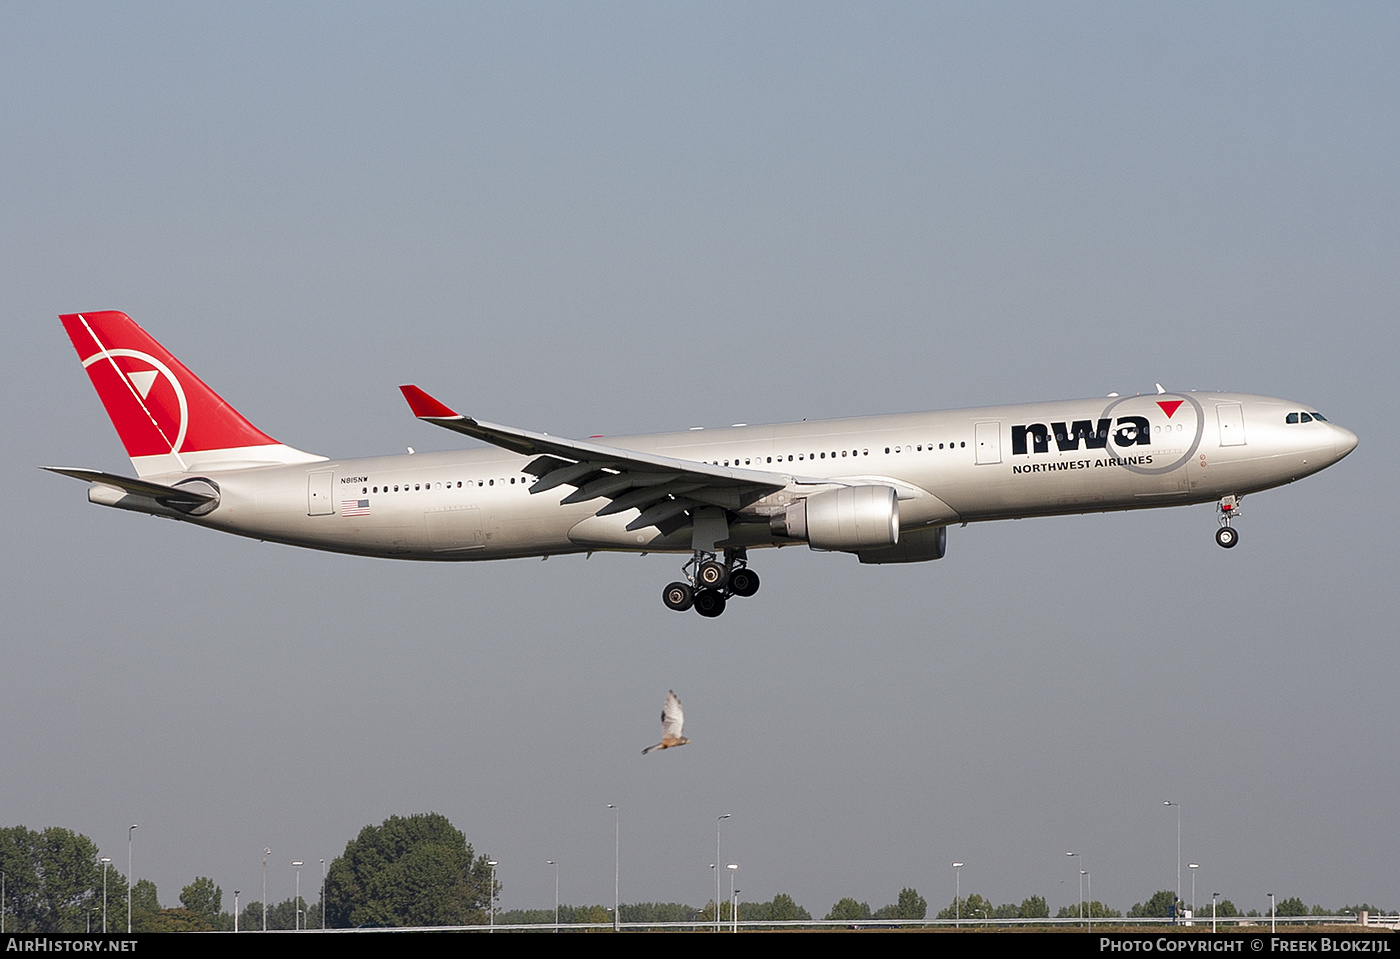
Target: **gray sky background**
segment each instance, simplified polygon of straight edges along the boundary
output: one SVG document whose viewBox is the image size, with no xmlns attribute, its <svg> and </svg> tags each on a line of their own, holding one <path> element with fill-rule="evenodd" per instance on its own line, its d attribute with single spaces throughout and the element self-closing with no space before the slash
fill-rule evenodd
<svg viewBox="0 0 1400 959">
<path fill-rule="evenodd" d="M 1393 4 L 726 4 L 118 5 L 11 3 L 0 7 L 0 277 L 6 321 L 4 482 L 11 502 L 0 590 L 0 824 L 76 828 L 125 866 L 126 826 L 137 822 L 135 874 L 155 880 L 167 905 L 199 874 L 256 898 L 267 845 L 271 899 L 293 894 L 292 859 L 309 860 L 302 890 L 364 825 L 425 810 L 443 812 L 500 865 L 505 908 L 549 905 L 557 858 L 565 902 L 612 902 L 613 812 L 621 805 L 622 899 L 703 903 L 714 894 L 715 817 L 745 900 L 787 892 L 818 916 L 846 894 L 878 907 L 912 884 L 937 908 L 953 899 L 952 859 L 965 860 L 961 888 L 1001 903 L 1044 894 L 1054 910 L 1078 898 L 1073 849 L 1092 875 L 1093 895 L 1122 910 L 1175 883 L 1175 800 L 1182 802 L 1182 858 L 1202 863 L 1196 894 L 1266 909 L 1268 891 L 1319 903 L 1400 906 L 1396 840 L 1396 445 L 1391 438 L 1400 294 L 1400 9 Z M 1295 398 L 1359 433 L 1359 450 L 1323 475 L 1246 500 L 1238 550 L 1216 548 L 1212 506 L 954 528 L 944 561 L 890 569 L 799 549 L 756 554 L 764 591 L 713 621 L 666 611 L 659 599 L 680 558 L 617 556 L 453 565 L 397 564 L 258 543 L 88 505 L 81 485 L 37 466 L 130 467 L 55 315 L 124 309 L 259 426 L 287 444 L 340 457 L 456 447 L 462 438 L 414 421 L 394 387 L 413 381 L 482 418 L 572 436 L 1042 400 L 1154 389 L 1229 389 Z M 690 747 L 643 758 L 668 687 L 685 700 Z"/>
</svg>

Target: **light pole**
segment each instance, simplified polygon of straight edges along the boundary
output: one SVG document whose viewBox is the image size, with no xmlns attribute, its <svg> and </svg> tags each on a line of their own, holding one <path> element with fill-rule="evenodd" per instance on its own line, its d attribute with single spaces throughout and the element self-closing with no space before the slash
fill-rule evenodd
<svg viewBox="0 0 1400 959">
<path fill-rule="evenodd" d="M 737 863 L 729 863 L 726 868 L 730 871 L 731 879 L 731 912 L 732 932 L 737 933 L 736 897 L 735 884 L 735 875 L 739 867 Z"/>
<path fill-rule="evenodd" d="M 960 869 L 965 864 L 961 861 L 955 861 L 950 864 L 955 870 L 955 928 L 960 928 Z"/>
<path fill-rule="evenodd" d="M 103 931 L 104 935 L 108 931 L 107 924 L 107 875 L 108 867 L 111 861 L 111 857 L 101 857 L 100 861 L 103 863 Z"/>
<path fill-rule="evenodd" d="M 614 927 L 615 932 L 619 931 L 619 912 L 620 898 L 619 887 L 620 865 L 620 810 L 616 804 L 608 804 L 607 808 L 613 809 L 615 813 L 615 901 L 613 913 Z"/>
<path fill-rule="evenodd" d="M 547 864 L 554 866 L 556 875 L 555 889 L 554 933 L 559 932 L 559 862 L 550 859 Z"/>
<path fill-rule="evenodd" d="M 1178 904 L 1181 900 L 1181 807 L 1179 803 L 1174 801 L 1166 800 L 1162 802 L 1164 806 L 1175 806 L 1177 810 L 1177 867 L 1176 900 Z"/>
<path fill-rule="evenodd" d="M 720 825 L 724 819 L 731 818 L 731 814 L 723 814 L 717 818 L 716 835 L 716 853 L 715 862 L 716 884 L 715 909 L 715 932 L 720 932 L 720 875 L 717 870 L 721 861 L 720 854 Z"/>
<path fill-rule="evenodd" d="M 1275 897 L 1274 893 L 1270 892 L 1268 894 L 1270 901 L 1271 930 L 1271 934 L 1276 932 L 1276 920 Z"/>
<path fill-rule="evenodd" d="M 1082 858 L 1079 853 L 1071 851 L 1065 854 L 1069 857 L 1076 857 L 1080 858 L 1079 881 L 1079 906 L 1081 919 L 1084 915 L 1084 908 L 1083 893 L 1084 871 L 1082 868 Z"/>
<path fill-rule="evenodd" d="M 138 824 L 133 824 L 129 827 L 128 838 L 128 871 L 127 875 L 128 883 L 128 895 L 127 899 L 128 911 L 128 926 L 127 931 L 129 935 L 132 931 L 132 839 L 135 828 L 138 828 Z"/>
<path fill-rule="evenodd" d="M 1212 892 L 1212 933 L 1216 933 L 1216 922 L 1217 914 L 1216 909 L 1219 892 Z"/>
<path fill-rule="evenodd" d="M 1194 920 L 1195 911 L 1196 907 L 1195 902 L 1195 883 L 1196 871 L 1199 867 L 1199 863 L 1188 863 L 1187 866 L 1191 872 L 1192 892 L 1191 907 L 1192 917 Z"/>
<path fill-rule="evenodd" d="M 304 864 L 303 860 L 298 860 L 291 863 L 296 871 L 295 899 L 294 903 L 296 914 L 294 926 L 295 931 L 300 931 L 301 903 L 299 892 L 299 881 L 300 869 Z"/>
<path fill-rule="evenodd" d="M 239 912 L 239 902 L 240 890 L 236 889 L 234 891 L 234 920 L 235 926 L 234 931 L 235 933 L 239 932 L 239 921 L 240 917 Z"/>
<path fill-rule="evenodd" d="M 321 859 L 322 873 L 320 893 L 320 909 L 321 927 L 324 932 L 325 926 L 325 893 L 326 871 L 326 863 L 325 859 Z"/>
<path fill-rule="evenodd" d="M 1093 901 L 1092 894 L 1092 878 L 1090 873 L 1086 870 L 1082 870 L 1087 885 L 1088 895 L 1087 900 L 1086 923 L 1086 929 L 1091 929 L 1092 921 L 1092 905 Z"/>
<path fill-rule="evenodd" d="M 263 870 L 262 882 L 263 886 L 262 895 L 262 931 L 266 932 L 267 912 L 267 893 L 266 889 L 267 873 L 267 861 L 271 851 L 270 847 L 265 847 L 263 857 L 262 872 Z"/>
<path fill-rule="evenodd" d="M 490 932 L 494 933 L 494 914 L 495 892 L 495 868 L 498 864 L 498 860 L 490 859 L 488 863 L 492 870 L 491 875 L 490 898 L 489 902 L 490 908 Z"/>
</svg>

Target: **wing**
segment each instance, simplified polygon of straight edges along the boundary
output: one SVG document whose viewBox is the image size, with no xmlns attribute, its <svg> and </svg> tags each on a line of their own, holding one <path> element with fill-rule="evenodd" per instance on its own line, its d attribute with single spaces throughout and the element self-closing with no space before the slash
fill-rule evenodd
<svg viewBox="0 0 1400 959">
<path fill-rule="evenodd" d="M 414 385 L 400 387 L 414 414 L 420 419 L 533 458 L 523 470 L 539 479 L 530 486 L 530 493 L 542 493 L 565 484 L 574 488 L 560 503 L 579 503 L 601 498 L 607 500 L 594 515 L 605 516 L 636 508 L 641 514 L 625 526 L 628 532 L 655 526 L 666 536 L 692 522 L 688 513 L 708 505 L 736 511 L 795 482 L 831 485 L 833 481 L 759 470 L 724 467 L 541 434 L 485 422 L 459 414 Z"/>
<path fill-rule="evenodd" d="M 670 691 L 664 705 L 661 717 L 663 729 L 663 741 L 682 738 L 683 722 L 683 714 L 681 702 L 674 692 Z"/>
</svg>

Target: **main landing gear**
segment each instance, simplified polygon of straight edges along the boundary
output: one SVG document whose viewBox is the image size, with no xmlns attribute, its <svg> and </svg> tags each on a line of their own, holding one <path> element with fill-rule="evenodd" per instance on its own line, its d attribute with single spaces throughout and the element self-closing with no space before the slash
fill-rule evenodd
<svg viewBox="0 0 1400 959">
<path fill-rule="evenodd" d="M 747 567 L 745 549 L 725 550 L 723 561 L 718 560 L 715 554 L 696 551 L 683 568 L 687 582 L 676 581 L 668 584 L 663 591 L 663 601 L 668 608 L 678 611 L 684 611 L 693 608 L 702 616 L 712 618 L 723 614 L 730 596 L 749 597 L 759 590 L 759 578 L 757 573 Z"/>
<path fill-rule="evenodd" d="M 1220 528 L 1216 531 L 1215 538 L 1217 544 L 1223 548 L 1233 548 L 1239 542 L 1239 534 L 1231 525 L 1231 521 L 1239 512 L 1239 498 L 1233 495 L 1221 498 L 1218 506 Z"/>
</svg>

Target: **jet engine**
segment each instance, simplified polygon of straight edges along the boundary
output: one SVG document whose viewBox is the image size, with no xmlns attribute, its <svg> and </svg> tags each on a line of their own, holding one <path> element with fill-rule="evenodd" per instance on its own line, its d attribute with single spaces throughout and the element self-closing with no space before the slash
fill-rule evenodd
<svg viewBox="0 0 1400 959">
<path fill-rule="evenodd" d="M 896 491 L 889 486 L 865 485 L 837 489 L 812 495 L 787 507 L 785 511 L 771 517 L 771 528 L 775 534 L 807 541 L 813 550 L 856 551 L 895 546 L 899 540 L 899 511 Z"/>
<path fill-rule="evenodd" d="M 884 564 L 921 562 L 941 559 L 945 555 L 947 534 L 946 527 L 938 526 L 905 531 L 897 544 L 889 547 L 857 552 L 861 564 Z"/>
</svg>

